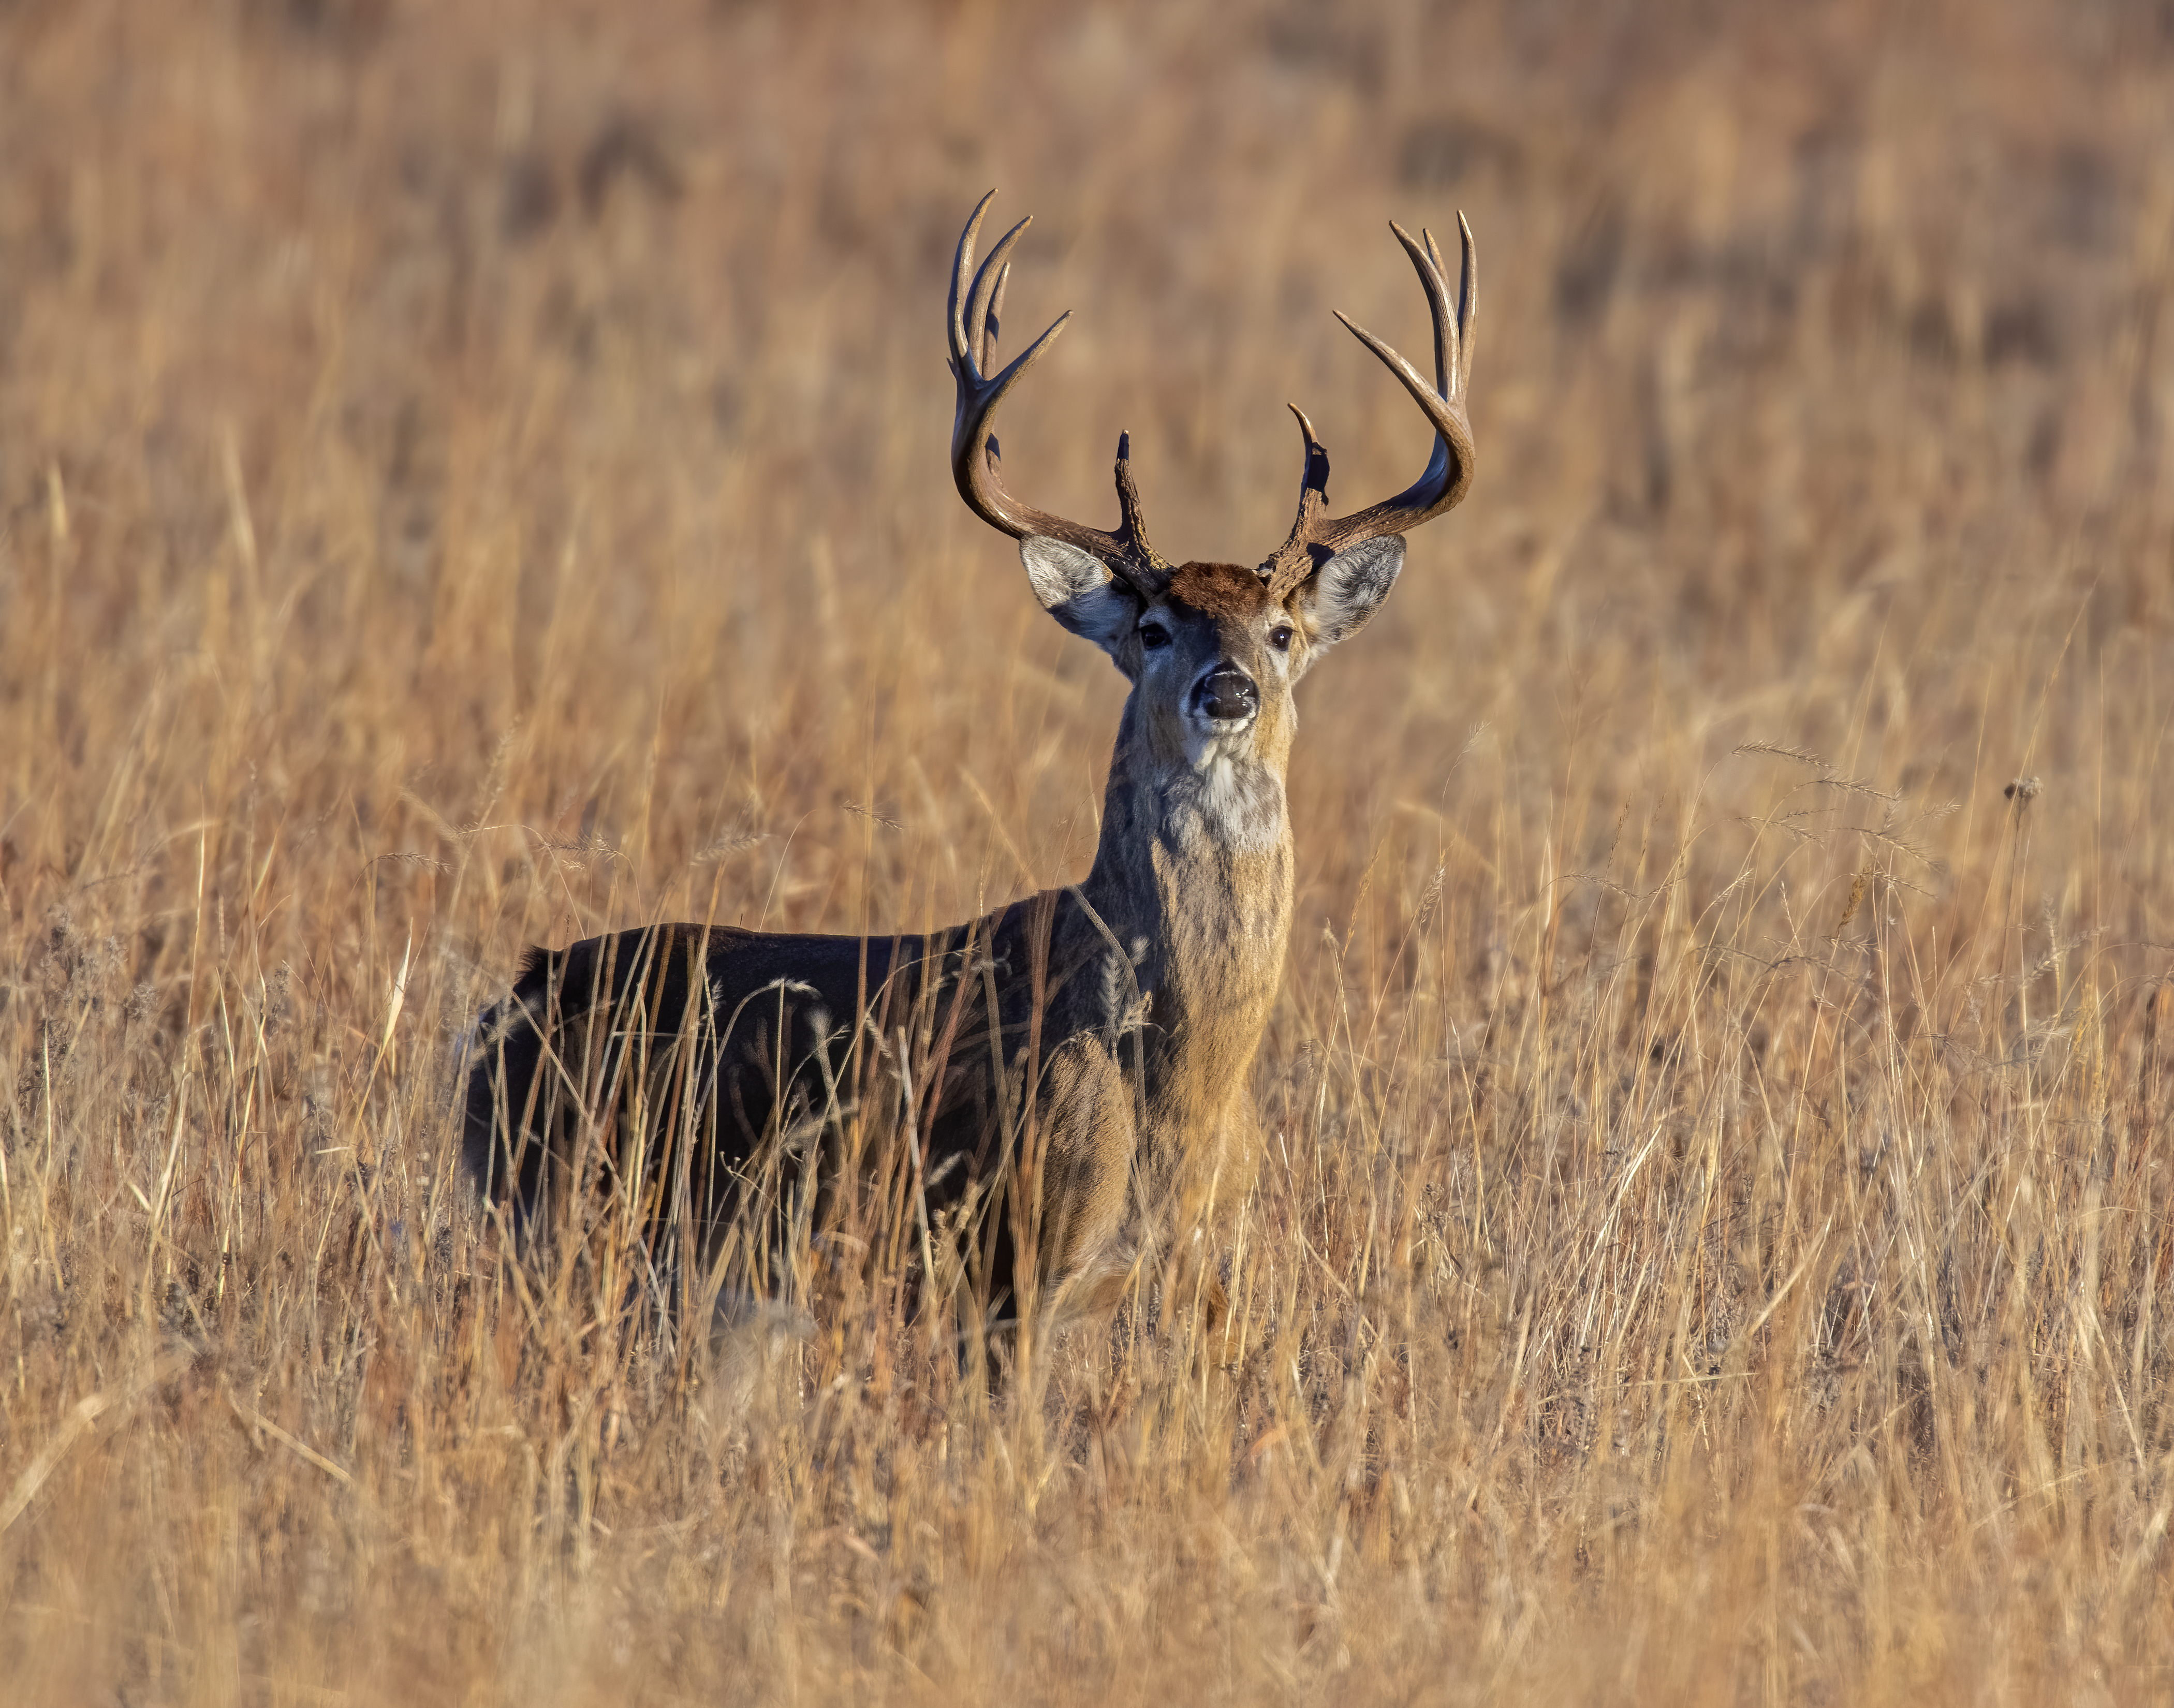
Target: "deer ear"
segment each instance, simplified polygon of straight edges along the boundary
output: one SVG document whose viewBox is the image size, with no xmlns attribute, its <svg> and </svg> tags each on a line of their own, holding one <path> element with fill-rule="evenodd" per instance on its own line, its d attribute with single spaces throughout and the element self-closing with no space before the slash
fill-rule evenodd
<svg viewBox="0 0 2174 1708">
<path fill-rule="evenodd" d="M 1019 553 L 1034 590 L 1043 607 L 1068 630 L 1091 641 L 1114 657 L 1138 619 L 1140 605 L 1134 595 L 1094 556 L 1078 547 L 1051 537 L 1029 535 L 1019 540 Z"/>
<path fill-rule="evenodd" d="M 1310 639 L 1309 663 L 1328 649 L 1359 631 L 1384 601 L 1401 570 L 1407 545 L 1403 537 L 1391 535 L 1364 541 L 1328 560 L 1295 591 L 1290 605 L 1306 626 Z"/>
</svg>

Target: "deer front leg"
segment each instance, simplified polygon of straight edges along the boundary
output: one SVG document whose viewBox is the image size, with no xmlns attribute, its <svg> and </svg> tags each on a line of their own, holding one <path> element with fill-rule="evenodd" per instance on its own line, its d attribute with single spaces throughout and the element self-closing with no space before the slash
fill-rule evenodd
<svg viewBox="0 0 2174 1708">
<path fill-rule="evenodd" d="M 1260 1127 L 1252 1095 L 1241 1085 L 1218 1107 L 1199 1114 L 1188 1131 L 1189 1143 L 1168 1159 L 1152 1186 L 1153 1223 L 1165 1243 L 1159 1266 L 1165 1307 L 1196 1326 L 1199 1347 L 1213 1364 L 1229 1365 L 1238 1358 L 1241 1327 L 1234 1317 L 1230 1286 L 1241 1215 L 1252 1192 L 1261 1160 Z"/>
<path fill-rule="evenodd" d="M 1042 1077 L 1037 1124 L 1044 1136 L 1040 1186 L 1041 1227 L 1038 1267 L 1051 1312 L 1060 1318 L 1090 1314 L 1115 1306 L 1132 1269 L 1132 1253 L 1121 1235 L 1127 1213 L 1136 1143 L 1133 1091 L 1122 1064 L 1100 1036 L 1090 1034 L 1071 1037 L 1052 1057 Z"/>
</svg>

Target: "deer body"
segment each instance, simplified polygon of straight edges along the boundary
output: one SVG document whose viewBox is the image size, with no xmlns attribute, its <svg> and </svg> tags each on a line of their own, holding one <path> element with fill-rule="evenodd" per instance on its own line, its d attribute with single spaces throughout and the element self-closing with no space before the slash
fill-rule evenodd
<svg viewBox="0 0 2174 1708">
<path fill-rule="evenodd" d="M 1106 533 L 1022 505 L 1003 489 L 990 419 L 1008 388 L 1049 343 L 1061 321 L 1001 374 L 985 379 L 1016 226 L 968 284 L 983 200 L 961 241 L 951 301 L 955 478 L 971 508 L 1017 539 L 1033 592 L 1060 624 L 1102 649 L 1131 682 L 1111 759 L 1097 852 L 1088 876 L 949 931 L 891 939 L 774 934 L 680 925 L 620 932 L 532 958 L 510 998 L 483 1018 L 466 1103 L 466 1156 L 487 1189 L 527 1216 L 604 1182 L 646 1229 L 684 1229 L 707 1244 L 745 1208 L 752 1184 L 783 1156 L 800 1176 L 812 1160 L 824 1191 L 911 1202 L 927 1256 L 930 1218 L 971 1210 L 987 1301 L 999 1307 L 1025 1280 L 1083 1302 L 1108 1295 L 1143 1246 L 1243 1200 L 1254 1173 L 1247 1082 L 1282 973 L 1292 907 L 1294 851 L 1284 792 L 1299 677 L 1379 608 L 1403 562 L 1403 531 L 1455 503 L 1469 478 L 1472 448 L 1463 408 L 1474 297 L 1468 233 L 1460 301 L 1450 301 L 1438 251 L 1398 232 L 1427 288 L 1436 332 L 1436 384 L 1360 332 L 1427 411 L 1438 438 L 1427 472 L 1405 495 L 1338 522 L 1323 516 L 1328 458 L 1301 413 L 1307 453 L 1298 522 L 1265 565 L 1165 564 L 1147 547 L 1122 438 L 1117 468 L 1122 527 Z M 859 1109 L 875 1154 L 814 1157 L 810 1141 Z"/>
</svg>

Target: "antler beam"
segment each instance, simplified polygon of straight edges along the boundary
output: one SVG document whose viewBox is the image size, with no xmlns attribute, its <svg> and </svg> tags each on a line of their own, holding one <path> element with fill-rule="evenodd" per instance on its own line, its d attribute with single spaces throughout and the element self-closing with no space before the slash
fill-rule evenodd
<svg viewBox="0 0 2174 1708">
<path fill-rule="evenodd" d="M 1432 385 L 1400 354 L 1339 312 L 1337 317 L 1398 377 L 1435 429 L 1436 442 L 1420 479 L 1393 497 L 1339 519 L 1325 516 L 1328 456 L 1304 413 L 1291 406 L 1305 440 L 1306 459 L 1298 514 L 1288 539 L 1260 568 L 1273 595 L 1279 597 L 1306 579 L 1326 558 L 1368 538 L 1406 532 L 1447 511 L 1463 497 L 1471 482 L 1474 460 L 1474 440 L 1466 408 L 1474 349 L 1476 309 L 1476 253 L 1470 228 L 1459 214 L 1462 257 L 1457 297 L 1451 299 L 1444 259 L 1430 232 L 1423 230 L 1423 244 L 1392 221 L 1391 229 L 1412 260 L 1428 298 L 1435 336 L 1436 376 Z"/>
<path fill-rule="evenodd" d="M 1144 597 L 1154 597 L 1169 581 L 1170 569 L 1147 543 L 1137 487 L 1130 470 L 1128 435 L 1121 434 L 1114 468 L 1122 521 L 1117 532 L 1106 532 L 1038 510 L 1014 498 L 1003 485 L 999 445 L 992 430 L 995 413 L 1014 382 L 1034 365 L 1071 316 L 1068 310 L 1003 370 L 990 377 L 1012 250 L 1032 219 L 1023 219 L 1005 234 L 976 271 L 973 266 L 975 247 L 983 218 L 996 192 L 992 189 L 977 204 L 959 241 L 948 305 L 949 363 L 957 386 L 951 456 L 955 484 L 969 507 L 990 525 L 1014 538 L 1037 536 L 1058 538 L 1090 553 Z"/>
</svg>

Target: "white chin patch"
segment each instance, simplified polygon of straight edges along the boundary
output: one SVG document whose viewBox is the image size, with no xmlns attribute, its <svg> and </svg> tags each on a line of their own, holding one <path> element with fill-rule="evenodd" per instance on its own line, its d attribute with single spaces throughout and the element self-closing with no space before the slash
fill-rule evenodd
<svg viewBox="0 0 2174 1708">
<path fill-rule="evenodd" d="M 1250 755 L 1256 719 L 1223 721 L 1203 719 L 1188 715 L 1183 722 L 1183 736 L 1187 760 L 1196 770 L 1203 772 Z"/>
</svg>

